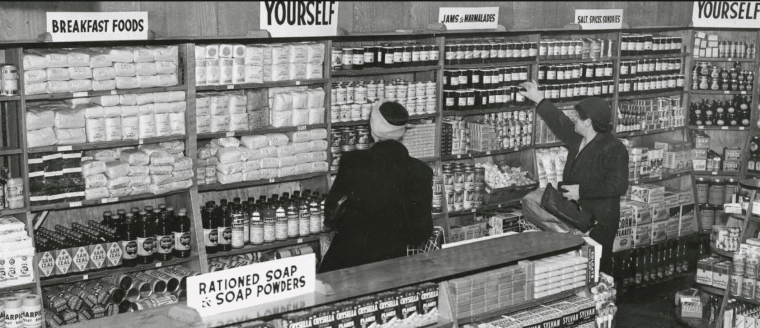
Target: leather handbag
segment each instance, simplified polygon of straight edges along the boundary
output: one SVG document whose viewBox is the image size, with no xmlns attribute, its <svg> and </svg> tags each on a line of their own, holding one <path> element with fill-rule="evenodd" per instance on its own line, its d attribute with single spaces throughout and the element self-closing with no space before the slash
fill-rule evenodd
<svg viewBox="0 0 760 328">
<path fill-rule="evenodd" d="M 338 224 L 346 215 L 348 206 L 347 202 L 348 200 L 348 196 L 344 195 L 336 204 L 334 209 L 328 211 L 328 215 L 329 214 L 324 223 L 326 226 L 335 231 L 338 225 Z"/>
<path fill-rule="evenodd" d="M 548 184 L 541 199 L 541 207 L 551 214 L 563 221 L 569 223 L 582 232 L 587 233 L 595 224 L 595 222 L 592 214 L 583 211 L 578 203 L 574 201 L 570 201 L 564 198 L 562 194 L 550 184 Z"/>
</svg>

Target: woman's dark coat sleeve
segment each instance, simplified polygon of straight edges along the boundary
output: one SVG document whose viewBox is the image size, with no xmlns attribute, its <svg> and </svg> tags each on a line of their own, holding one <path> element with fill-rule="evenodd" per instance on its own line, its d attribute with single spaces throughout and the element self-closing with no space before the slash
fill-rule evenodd
<svg viewBox="0 0 760 328">
<path fill-rule="evenodd" d="M 357 169 L 355 166 L 355 161 L 352 153 L 346 153 L 341 159 L 338 172 L 325 201 L 325 218 L 332 218 L 331 213 L 333 209 L 335 209 L 337 202 L 344 196 L 348 196 L 350 184 L 350 177 L 354 174 Z M 333 229 L 337 227 L 331 226 L 337 222 L 327 222 L 328 226 Z"/>
<path fill-rule="evenodd" d="M 545 99 L 538 104 L 537 103 L 536 111 L 550 129 L 559 139 L 568 144 L 579 143 L 582 138 L 579 134 L 575 133 L 575 125 L 572 120 L 568 117 L 552 103 L 549 100 Z"/>
<path fill-rule="evenodd" d="M 411 172 L 414 172 L 410 179 L 412 182 L 406 198 L 407 208 L 409 235 L 411 238 L 408 243 L 415 245 L 421 243 L 431 236 L 433 230 L 432 213 L 432 182 L 433 174 L 431 169 L 423 164 L 413 163 L 413 167 L 417 167 Z"/>
<path fill-rule="evenodd" d="M 601 163 L 601 168 L 603 172 L 600 172 L 603 179 L 597 179 L 580 184 L 579 191 L 579 195 L 581 199 L 596 199 L 603 198 L 618 197 L 626 193 L 628 186 L 628 154 L 626 148 L 619 144 L 615 147 L 610 147 L 611 149 L 605 151 L 606 155 Z"/>
</svg>

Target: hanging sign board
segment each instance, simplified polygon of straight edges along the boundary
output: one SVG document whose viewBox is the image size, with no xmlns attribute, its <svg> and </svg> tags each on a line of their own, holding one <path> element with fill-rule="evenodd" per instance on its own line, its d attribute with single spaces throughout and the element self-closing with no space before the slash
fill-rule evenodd
<svg viewBox="0 0 760 328">
<path fill-rule="evenodd" d="M 148 40 L 148 12 L 46 12 L 46 31 L 51 34 L 53 42 L 83 41 L 137 40 Z"/>
<path fill-rule="evenodd" d="M 260 1 L 260 28 L 269 31 L 272 37 L 302 37 L 325 36 L 333 36 L 337 35 L 338 14 L 338 1 Z"/>
<path fill-rule="evenodd" d="M 583 30 L 617 29 L 622 29 L 623 9 L 575 9 L 574 23 L 581 25 Z"/>
<path fill-rule="evenodd" d="M 482 29 L 496 29 L 498 25 L 498 21 L 499 7 L 441 7 L 439 10 L 439 16 L 438 23 L 444 24 L 447 30 Z"/>
<path fill-rule="evenodd" d="M 693 27 L 699 27 L 722 28 L 760 28 L 760 1 L 694 1 L 692 17 Z"/>
<path fill-rule="evenodd" d="M 197 310 L 201 316 L 208 316 L 277 301 L 301 295 L 315 292 L 316 258 L 314 254 L 307 254 L 301 256 L 266 262 L 196 276 L 188 277 L 187 282 L 187 305 Z"/>
</svg>

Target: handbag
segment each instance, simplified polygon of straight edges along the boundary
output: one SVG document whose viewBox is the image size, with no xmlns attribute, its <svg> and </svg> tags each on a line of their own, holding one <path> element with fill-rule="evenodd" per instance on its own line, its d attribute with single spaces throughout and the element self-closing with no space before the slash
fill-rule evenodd
<svg viewBox="0 0 760 328">
<path fill-rule="evenodd" d="M 550 184 L 548 184 L 541 199 L 541 207 L 551 214 L 564 221 L 572 225 L 582 232 L 588 232 L 596 224 L 592 214 L 583 211 L 577 202 L 567 200 L 561 193 Z"/>
<path fill-rule="evenodd" d="M 333 230 L 336 230 L 338 225 L 342 218 L 346 216 L 348 206 L 347 202 L 348 200 L 348 196 L 344 195 L 336 204 L 334 209 L 328 211 L 329 214 L 324 223 L 327 227 Z"/>
</svg>

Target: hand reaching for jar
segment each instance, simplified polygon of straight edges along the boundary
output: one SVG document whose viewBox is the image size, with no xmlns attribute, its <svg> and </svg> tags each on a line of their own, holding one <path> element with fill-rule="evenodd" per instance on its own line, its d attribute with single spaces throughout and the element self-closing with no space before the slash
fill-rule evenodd
<svg viewBox="0 0 760 328">
<path fill-rule="evenodd" d="M 526 90 L 520 90 L 519 93 L 537 104 L 544 99 L 543 95 L 538 91 L 537 84 L 534 80 L 533 82 L 524 82 L 519 85 Z"/>
</svg>

